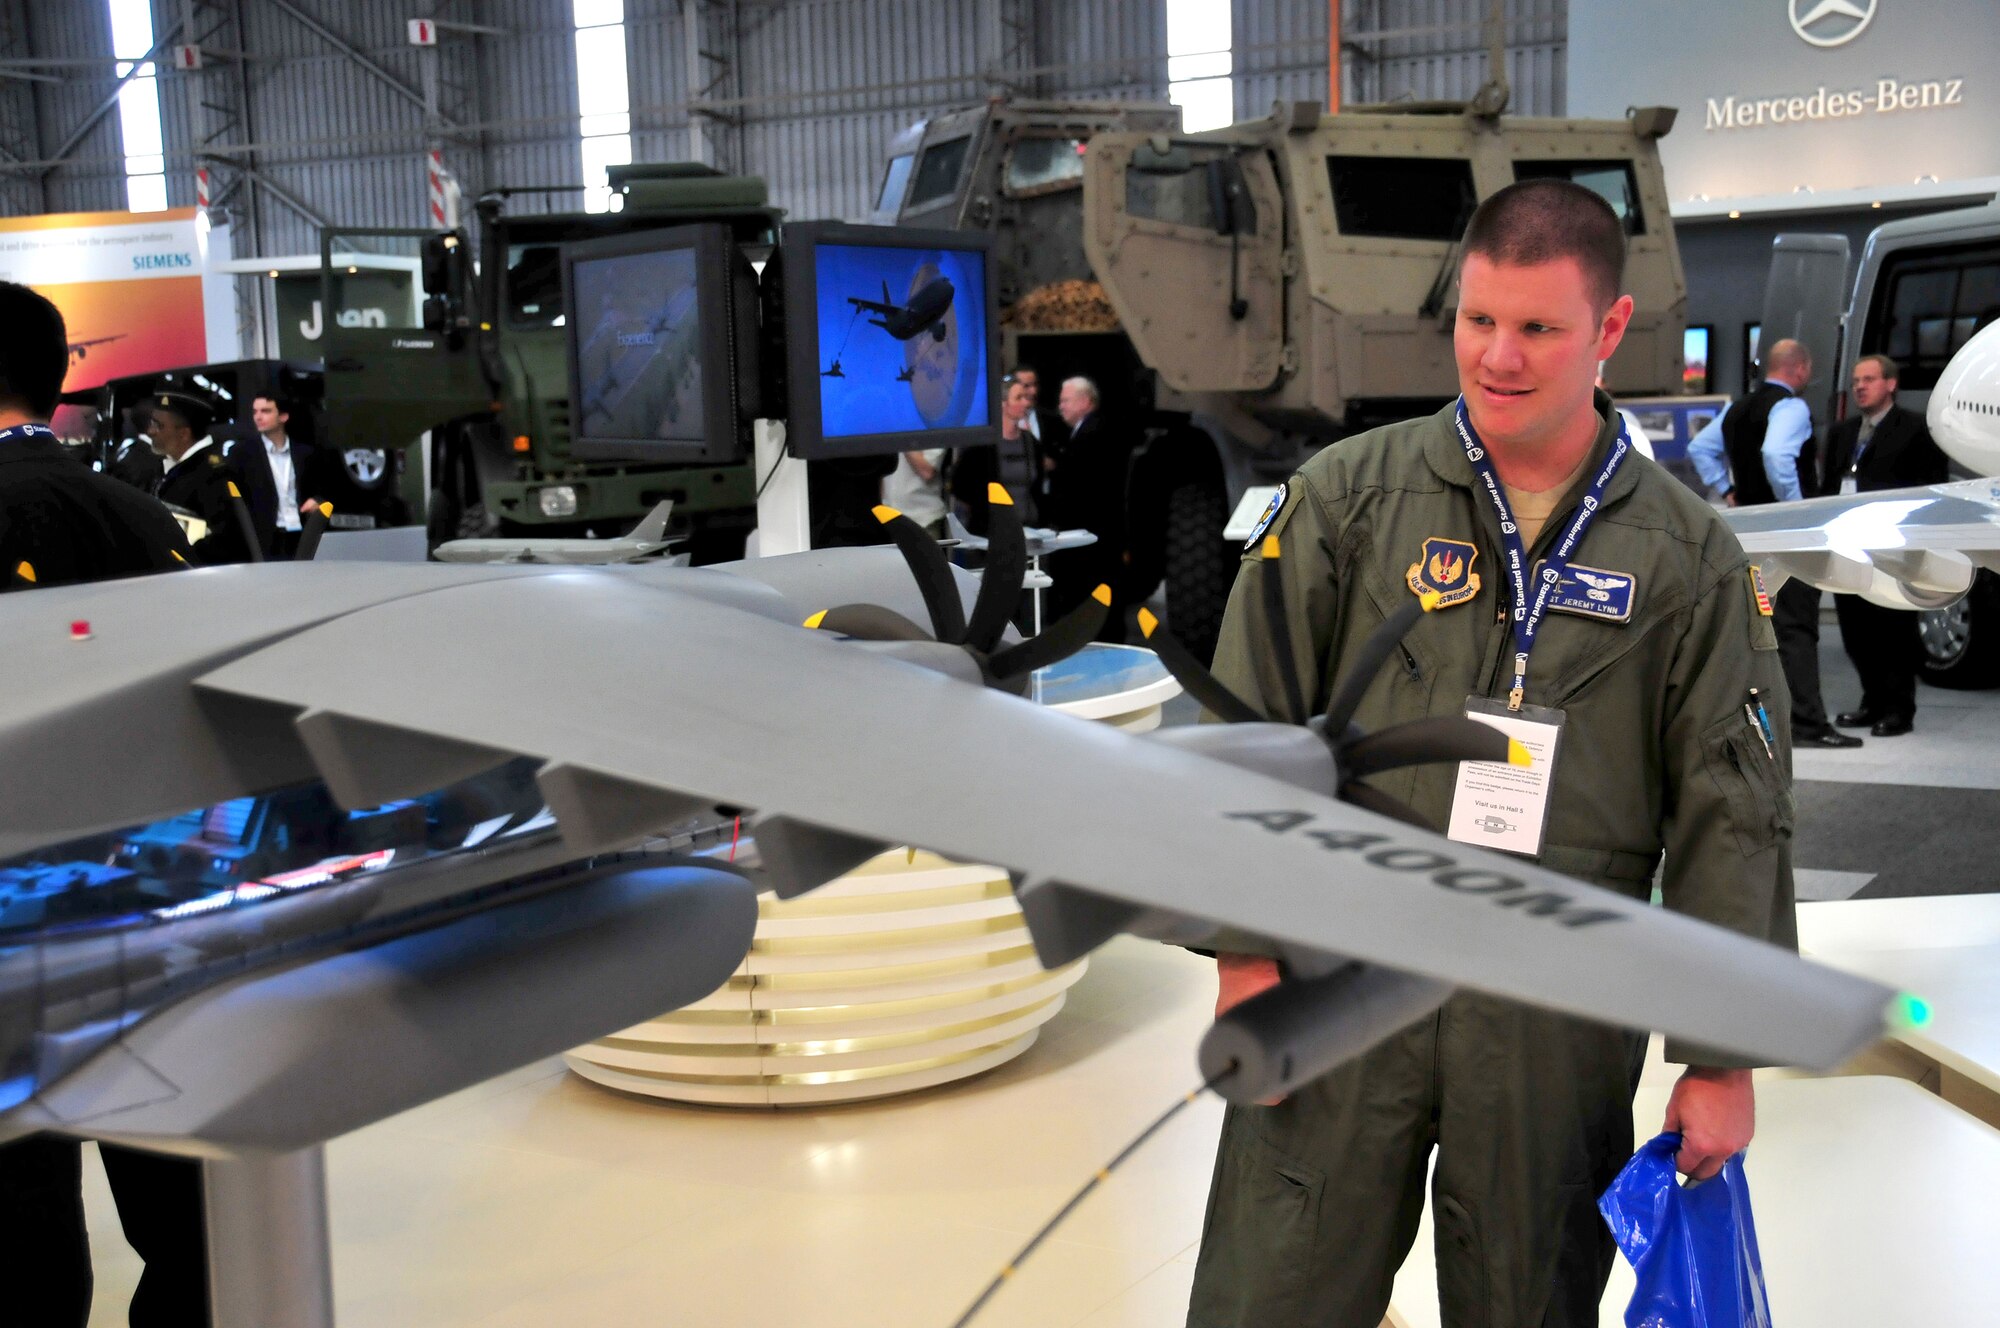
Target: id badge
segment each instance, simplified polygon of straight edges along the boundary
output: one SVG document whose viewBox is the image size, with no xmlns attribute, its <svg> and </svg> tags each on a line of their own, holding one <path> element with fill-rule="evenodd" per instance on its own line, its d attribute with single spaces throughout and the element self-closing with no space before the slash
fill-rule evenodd
<svg viewBox="0 0 2000 1328">
<path fill-rule="evenodd" d="M 1520 742 L 1532 760 L 1526 768 L 1500 762 L 1460 762 L 1446 834 L 1453 840 L 1533 857 L 1540 853 L 1565 713 L 1559 710 L 1530 706 L 1511 712 L 1501 700 L 1477 696 L 1467 699 L 1466 716 L 1496 728 Z"/>
</svg>

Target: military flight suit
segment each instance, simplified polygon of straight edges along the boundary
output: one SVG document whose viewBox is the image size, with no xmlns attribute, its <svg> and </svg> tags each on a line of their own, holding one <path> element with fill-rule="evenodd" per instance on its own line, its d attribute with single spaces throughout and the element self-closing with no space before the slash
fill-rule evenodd
<svg viewBox="0 0 2000 1328">
<path fill-rule="evenodd" d="M 1421 1215 L 1427 1158 L 1437 1147 L 1434 1209 L 1442 1318 L 1452 1328 L 1593 1325 L 1614 1249 L 1594 1202 L 1631 1154 L 1637 1034 L 1473 993 L 1459 993 L 1438 1012 L 1273 1107 L 1231 1107 L 1224 1124 L 1188 1322 L 1191 1328 L 1377 1328 Z M 1552 611 L 1543 619 L 1530 662 L 1525 701 L 1566 712 L 1540 861 L 1545 866 L 1643 900 L 1664 850 L 1667 907 L 1793 949 L 1789 705 L 1771 623 L 1741 546 L 1708 506 L 1654 462 L 1631 454 L 1616 474 L 1571 566 L 1628 573 L 1636 580 L 1627 621 Z M 1272 716 L 1292 719 L 1258 578 L 1281 576 L 1299 679 L 1320 712 L 1360 643 L 1413 593 L 1406 578 L 1433 536 L 1470 542 L 1480 589 L 1469 601 L 1425 615 L 1368 690 L 1356 718 L 1369 731 L 1422 716 L 1461 713 L 1468 696 L 1506 698 L 1513 648 L 1499 519 L 1474 477 L 1448 408 L 1434 416 L 1369 432 L 1320 452 L 1291 481 L 1270 527 L 1282 544 L 1275 564 L 1246 552 L 1223 627 L 1214 670 L 1228 686 Z M 1450 808 L 1457 768 L 1436 765 L 1399 770 L 1370 780 L 1442 828 Z M 1601 393 L 1596 448 L 1528 555 L 1546 556 L 1608 455 L 1619 421 Z M 1740 1058 L 1668 1042 L 1669 1060 L 1740 1067 Z M 1777 733 L 1769 749 L 1743 708 L 1757 687 Z"/>
<path fill-rule="evenodd" d="M 242 492 L 244 481 L 234 462 L 227 459 L 219 446 L 212 442 L 185 455 L 181 461 L 168 469 L 157 493 L 161 501 L 194 514 L 207 525 L 206 535 L 191 544 L 196 561 L 204 566 L 254 562 L 252 547 L 245 537 L 228 488 L 233 484 Z"/>
</svg>

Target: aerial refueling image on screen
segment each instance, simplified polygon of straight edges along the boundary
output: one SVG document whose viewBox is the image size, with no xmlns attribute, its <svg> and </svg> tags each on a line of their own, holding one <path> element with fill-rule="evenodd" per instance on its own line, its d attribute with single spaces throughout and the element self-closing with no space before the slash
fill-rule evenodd
<svg viewBox="0 0 2000 1328">
<path fill-rule="evenodd" d="M 690 248 L 577 261 L 572 277 L 579 381 L 575 433 L 586 438 L 677 441 L 702 439 L 704 432 L 696 251 Z"/>
<path fill-rule="evenodd" d="M 829 438 L 961 428 L 988 424 L 987 303 L 982 254 L 948 250 L 826 244 L 816 250 L 817 310 L 822 434 Z"/>
</svg>

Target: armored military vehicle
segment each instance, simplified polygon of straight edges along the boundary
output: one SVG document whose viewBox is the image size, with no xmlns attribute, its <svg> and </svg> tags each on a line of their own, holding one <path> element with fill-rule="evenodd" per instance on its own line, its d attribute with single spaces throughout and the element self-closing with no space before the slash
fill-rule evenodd
<svg viewBox="0 0 2000 1328">
<path fill-rule="evenodd" d="M 665 498 L 674 501 L 672 534 L 691 536 L 695 562 L 737 557 L 754 519 L 754 483 L 749 466 L 585 461 L 572 457 L 559 246 L 576 241 L 700 222 L 726 222 L 754 260 L 770 253 L 782 211 L 769 206 L 763 179 L 727 176 L 695 162 L 611 167 L 607 178 L 620 207 L 607 212 L 509 212 L 510 202 L 545 190 L 496 190 L 478 200 L 478 264 L 470 262 L 473 240 L 462 231 L 331 228 L 322 235 L 322 298 L 325 309 L 342 309 L 341 284 L 352 272 L 340 255 L 362 245 L 419 245 L 425 298 L 421 327 L 326 326 L 325 413 L 328 436 L 343 447 L 358 439 L 378 440 L 394 459 L 428 431 L 428 484 L 414 466 L 399 481 L 427 520 L 432 541 L 496 534 L 607 536 L 625 530 Z"/>
<path fill-rule="evenodd" d="M 1631 244 L 1626 283 L 1639 312 L 1607 375 L 1619 394 L 1679 391 L 1686 291 L 1656 145 L 1675 112 L 1639 109 L 1616 121 L 1505 117 L 1505 84 L 1492 84 L 1472 102 L 1358 107 L 1327 116 L 1314 102 L 1279 103 L 1268 118 L 1206 133 L 1184 133 L 1172 105 L 998 101 L 920 122 L 893 141 L 874 220 L 989 230 L 995 234 L 1007 360 L 1035 365 L 1046 382 L 1079 373 L 1099 383 L 1108 412 L 1142 437 L 1128 485 L 1134 590 L 1146 593 L 1164 578 L 1171 621 L 1199 649 L 1211 644 L 1235 566 L 1235 550 L 1221 538 L 1229 515 L 1247 493 L 1282 482 L 1311 451 L 1372 424 L 1431 410 L 1457 393 L 1452 340 L 1457 239 L 1478 201 L 1517 179 L 1568 178 L 1601 193 L 1624 220 Z"/>
</svg>

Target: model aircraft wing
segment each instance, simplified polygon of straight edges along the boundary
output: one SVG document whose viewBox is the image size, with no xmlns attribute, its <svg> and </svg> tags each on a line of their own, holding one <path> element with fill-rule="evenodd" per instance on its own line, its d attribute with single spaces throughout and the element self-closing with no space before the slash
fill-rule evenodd
<svg viewBox="0 0 2000 1328">
<path fill-rule="evenodd" d="M 828 879 L 889 844 L 921 845 L 1016 871 L 1045 961 L 1085 951 L 1123 929 L 1165 930 L 1190 941 L 1227 927 L 1424 979 L 1439 992 L 1458 985 L 1779 1062 L 1831 1067 L 1879 1035 L 1890 992 L 1774 949 L 1174 746 L 1072 719 L 836 638 L 747 612 L 692 573 L 639 576 L 587 571 L 463 581 L 334 616 L 199 674 L 192 686 L 223 749 L 235 725 L 270 745 L 286 732 L 342 801 L 365 806 L 422 781 L 523 754 L 543 760 L 542 784 L 578 854 L 606 850 L 687 814 L 688 800 L 747 809 L 764 855 L 798 886 Z"/>
<path fill-rule="evenodd" d="M 1977 568 L 2000 570 L 2000 480 L 1976 479 L 1933 486 L 1881 491 L 1730 510 L 1723 515 L 1753 561 L 1760 565 L 1771 588 L 1791 576 L 1830 591 L 1859 594 L 1890 607 L 1916 609 L 1942 608 L 1966 592 Z"/>
</svg>

